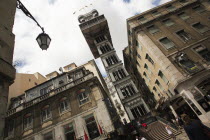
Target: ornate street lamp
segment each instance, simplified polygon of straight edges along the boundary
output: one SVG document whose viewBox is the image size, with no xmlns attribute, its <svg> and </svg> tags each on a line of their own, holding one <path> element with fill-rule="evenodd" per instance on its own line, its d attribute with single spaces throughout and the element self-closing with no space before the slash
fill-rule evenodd
<svg viewBox="0 0 210 140">
<path fill-rule="evenodd" d="M 45 33 L 44 28 L 40 26 L 40 25 L 36 20 L 31 14 L 20 1 L 21 0 L 17 0 L 17 8 L 22 10 L 25 14 L 27 16 L 36 22 L 39 27 L 40 27 L 42 31 L 41 35 L 40 33 L 36 39 L 39 45 L 42 50 L 47 50 L 50 44 L 51 40 L 51 39 L 48 34 Z"/>
</svg>

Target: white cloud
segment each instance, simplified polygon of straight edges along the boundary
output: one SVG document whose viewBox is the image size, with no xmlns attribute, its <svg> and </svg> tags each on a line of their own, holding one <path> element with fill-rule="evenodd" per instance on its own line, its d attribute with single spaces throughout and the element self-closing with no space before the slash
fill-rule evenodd
<svg viewBox="0 0 210 140">
<path fill-rule="evenodd" d="M 79 24 L 77 18 L 81 14 L 88 12 L 93 9 L 97 9 L 100 14 L 104 14 L 108 21 L 112 38 L 113 39 L 113 43 L 118 55 L 119 55 L 122 60 L 122 51 L 127 45 L 126 19 L 134 15 L 135 13 L 145 11 L 155 6 L 151 3 L 155 0 L 131 0 L 130 3 L 124 3 L 123 0 L 54 0 L 21 0 L 22 2 L 37 20 L 45 29 L 46 33 L 50 35 L 52 41 L 48 50 L 43 52 L 39 47 L 35 39 L 41 31 L 35 23 L 30 18 L 26 17 L 22 11 L 17 10 L 16 15 L 14 28 L 14 32 L 16 36 L 16 39 L 14 55 L 14 60 L 20 59 L 26 61 L 26 65 L 18 69 L 18 72 L 31 72 L 29 73 L 39 72 L 44 75 L 70 63 L 74 62 L 78 65 L 85 63 L 93 58 L 88 46 L 79 28 Z M 73 12 L 77 11 L 88 4 L 89 7 L 73 15 Z M 100 68 L 101 66 L 100 61 L 96 61 Z M 91 2 L 94 6 L 89 6 Z"/>
</svg>

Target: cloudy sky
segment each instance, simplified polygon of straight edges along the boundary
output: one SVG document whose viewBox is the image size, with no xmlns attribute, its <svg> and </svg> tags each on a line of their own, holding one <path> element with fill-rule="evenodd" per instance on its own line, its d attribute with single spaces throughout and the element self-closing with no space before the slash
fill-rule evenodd
<svg viewBox="0 0 210 140">
<path fill-rule="evenodd" d="M 16 67 L 19 73 L 32 73 L 39 72 L 44 75 L 45 75 L 66 65 L 74 62 L 78 65 L 83 64 L 92 59 L 94 59 L 92 54 L 79 28 L 79 24 L 77 18 L 80 15 L 90 11 L 93 9 L 97 9 L 99 12 L 99 14 L 104 14 L 108 21 L 111 34 L 114 46 L 120 58 L 123 59 L 122 55 L 122 51 L 127 45 L 126 19 L 136 14 L 147 10 L 170 0 L 21 0 L 25 6 L 42 26 L 44 27 L 46 32 L 50 35 L 52 41 L 48 50 L 43 52 L 39 47 L 35 39 L 41 31 L 35 23 L 30 18 L 26 17 L 21 10 L 17 10 L 16 13 L 14 28 L 14 33 L 16 36 L 15 42 L 14 61 L 20 62 Z M 100 59 L 97 59 L 96 61 L 104 76 L 105 74 L 102 63 Z M 87 8 L 81 9 L 86 6 L 88 6 Z M 76 10 L 76 14 L 72 14 L 75 12 Z"/>
</svg>

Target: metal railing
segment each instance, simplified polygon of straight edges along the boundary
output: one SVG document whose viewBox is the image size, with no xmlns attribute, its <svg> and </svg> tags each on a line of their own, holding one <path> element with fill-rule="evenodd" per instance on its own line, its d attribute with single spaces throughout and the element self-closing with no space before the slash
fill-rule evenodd
<svg viewBox="0 0 210 140">
<path fill-rule="evenodd" d="M 102 16 L 99 16 L 90 20 L 86 22 L 82 23 L 79 25 L 82 30 L 89 28 L 89 27 L 101 22 L 101 21 L 105 21 L 106 20 L 104 16 L 105 15 L 100 15 Z"/>
<path fill-rule="evenodd" d="M 93 73 L 90 73 L 86 75 L 85 76 L 70 82 L 71 83 L 68 83 L 62 86 L 50 91 L 50 92 L 36 98 L 30 101 L 26 102 L 15 108 L 11 109 L 7 111 L 7 117 L 13 114 L 22 110 L 31 106 L 48 98 L 55 95 L 56 94 L 57 94 L 72 87 L 84 82 L 94 77 Z"/>
</svg>

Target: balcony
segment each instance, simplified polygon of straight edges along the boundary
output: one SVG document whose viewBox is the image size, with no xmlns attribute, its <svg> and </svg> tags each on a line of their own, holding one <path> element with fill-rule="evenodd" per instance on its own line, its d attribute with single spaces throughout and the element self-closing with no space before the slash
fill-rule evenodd
<svg viewBox="0 0 210 140">
<path fill-rule="evenodd" d="M 91 27 L 104 21 L 106 21 L 105 17 L 103 16 L 105 15 L 100 15 L 102 16 L 99 16 L 90 20 L 86 22 L 82 23 L 79 25 L 82 30 L 84 30 Z"/>
<path fill-rule="evenodd" d="M 7 115 L 6 115 L 7 117 L 20 111 L 25 109 L 38 103 L 53 96 L 62 92 L 73 87 L 82 83 L 94 77 L 93 73 L 88 73 L 88 74 L 80 78 L 70 82 L 62 86 L 61 86 L 58 88 L 51 90 L 50 92 L 36 98 L 28 102 L 25 102 L 23 103 L 19 106 L 15 108 L 11 109 L 7 111 Z"/>
</svg>

